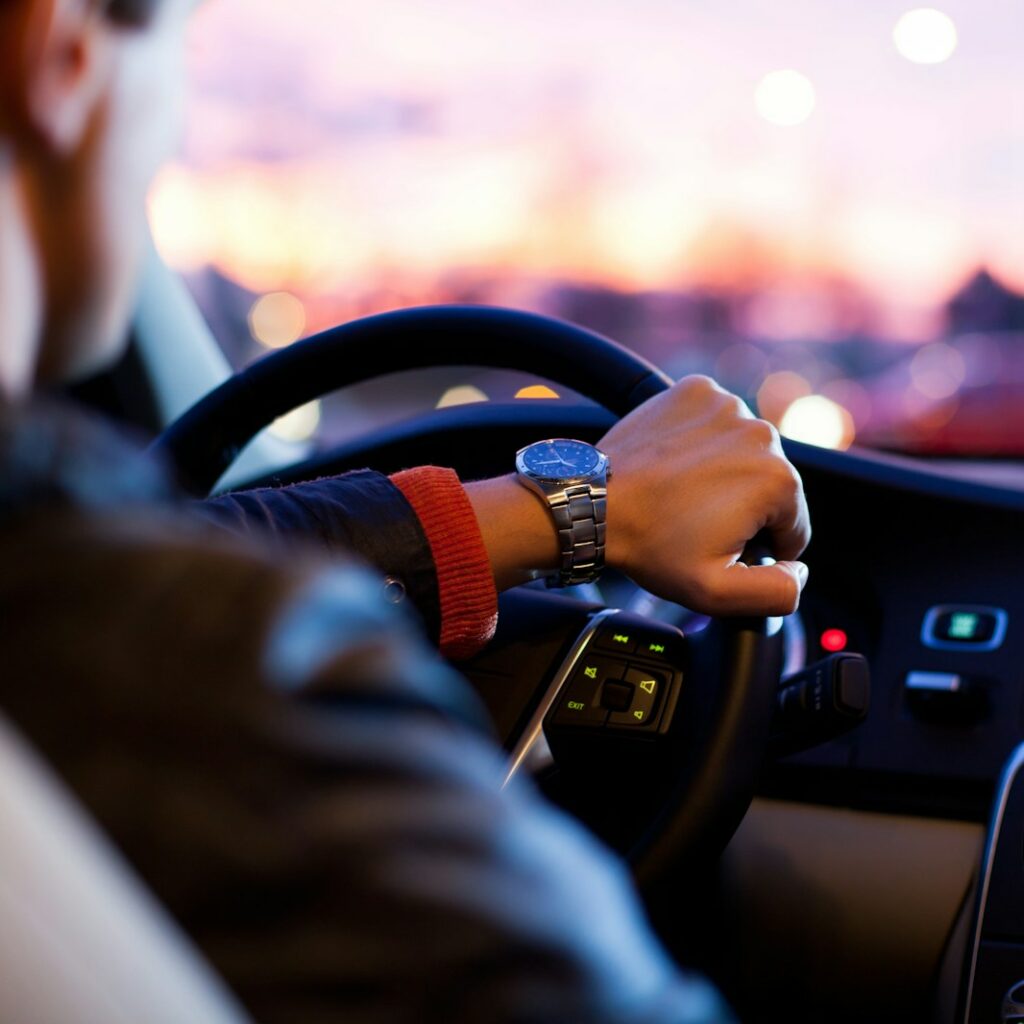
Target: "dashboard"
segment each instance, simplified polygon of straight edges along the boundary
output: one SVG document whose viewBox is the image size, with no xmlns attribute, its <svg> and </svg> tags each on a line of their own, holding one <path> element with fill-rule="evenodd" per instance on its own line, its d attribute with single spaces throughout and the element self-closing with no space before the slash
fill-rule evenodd
<svg viewBox="0 0 1024 1024">
<path fill-rule="evenodd" d="M 776 1007 L 790 999 L 790 1020 L 817 1020 L 825 1003 L 848 991 L 839 1019 L 904 1020 L 916 1015 L 945 1024 L 999 1019 L 1000 1002 L 1024 977 L 1024 916 L 1008 930 L 1006 912 L 993 921 L 992 905 L 1024 908 L 1024 805 L 999 798 L 1001 774 L 1024 736 L 1024 567 L 1017 535 L 1024 520 L 1024 495 L 1017 489 L 954 477 L 915 461 L 871 454 L 836 455 L 797 447 L 791 452 L 804 478 L 815 531 L 806 559 L 812 572 L 796 625 L 809 663 L 840 647 L 864 654 L 871 669 L 871 708 L 862 725 L 840 738 L 768 766 L 759 797 L 724 859 L 723 904 L 745 908 L 729 929 L 729 943 L 758 950 L 758 959 L 733 970 L 725 985 L 742 994 L 761 993 Z M 987 823 L 1002 805 L 999 832 Z M 991 888 L 978 884 L 990 875 L 998 881 Z M 766 892 L 766 870 L 775 891 Z"/>
<path fill-rule="evenodd" d="M 806 558 L 813 569 L 799 616 L 809 662 L 840 648 L 865 654 L 872 671 L 872 703 L 868 718 L 855 732 L 779 764 L 766 781 L 768 792 L 798 794 L 856 805 L 981 820 L 987 818 L 999 772 L 1024 733 L 1024 587 L 1024 565 L 1018 537 L 1024 518 L 1024 496 L 1013 490 L 972 484 L 879 456 L 848 456 L 841 466 L 820 457 L 809 465 L 804 451 L 802 469 L 816 531 Z"/>
</svg>

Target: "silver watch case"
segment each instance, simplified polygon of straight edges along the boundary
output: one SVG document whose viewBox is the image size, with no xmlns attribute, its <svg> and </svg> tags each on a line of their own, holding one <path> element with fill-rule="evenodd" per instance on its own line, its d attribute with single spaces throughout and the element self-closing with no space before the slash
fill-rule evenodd
<svg viewBox="0 0 1024 1024">
<path fill-rule="evenodd" d="M 541 498 L 549 508 L 559 537 L 560 553 L 560 567 L 553 575 L 544 574 L 549 586 L 560 587 L 572 586 L 595 581 L 604 569 L 607 502 L 607 482 L 611 475 L 610 459 L 596 447 L 589 445 L 599 456 L 597 466 L 587 474 L 576 476 L 540 476 L 526 467 L 523 455 L 534 445 L 529 445 L 517 452 L 516 461 L 517 479 Z M 559 438 L 535 443 L 546 444 Z"/>
</svg>

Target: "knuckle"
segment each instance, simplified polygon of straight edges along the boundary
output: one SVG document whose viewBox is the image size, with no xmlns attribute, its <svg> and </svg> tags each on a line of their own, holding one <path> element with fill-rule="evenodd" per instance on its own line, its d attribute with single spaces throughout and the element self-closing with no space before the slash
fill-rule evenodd
<svg viewBox="0 0 1024 1024">
<path fill-rule="evenodd" d="M 777 485 L 783 494 L 796 498 L 802 493 L 802 478 L 789 461 L 783 458 L 777 458 L 774 463 Z"/>
<path fill-rule="evenodd" d="M 791 503 L 798 503 L 802 500 L 803 486 L 802 479 L 795 468 L 783 454 L 761 447 L 755 462 L 762 486 L 768 494 L 780 502 Z"/>
<path fill-rule="evenodd" d="M 749 410 L 741 399 L 731 393 L 719 390 L 716 396 L 713 407 L 714 422 L 725 429 L 738 428 L 745 431 L 748 424 L 752 421 Z"/>
<path fill-rule="evenodd" d="M 800 501 L 801 492 L 799 485 L 790 474 L 776 473 L 770 483 L 769 487 L 770 501 L 779 511 L 779 515 L 785 517 L 785 521 L 788 523 Z"/>
<path fill-rule="evenodd" d="M 723 406 L 728 409 L 731 415 L 744 423 L 752 422 L 752 418 L 749 410 L 745 402 L 736 395 L 729 392 L 724 392 Z"/>
<path fill-rule="evenodd" d="M 713 379 L 705 375 L 695 374 L 683 378 L 676 386 L 679 393 L 691 401 L 697 401 L 706 400 L 717 394 L 721 393 L 721 389 Z"/>
<path fill-rule="evenodd" d="M 745 428 L 751 440 L 763 450 L 777 449 L 780 443 L 780 436 L 776 427 L 768 421 L 761 419 L 752 419 L 746 422 Z"/>
<path fill-rule="evenodd" d="M 799 539 L 801 546 L 801 554 L 809 546 L 813 537 L 813 528 L 809 518 L 805 513 L 800 524 L 799 535 Z"/>
<path fill-rule="evenodd" d="M 718 390 L 718 386 L 712 378 L 706 375 L 700 374 L 695 374 L 684 377 L 681 383 L 692 390 L 703 391 L 709 391 Z"/>
</svg>

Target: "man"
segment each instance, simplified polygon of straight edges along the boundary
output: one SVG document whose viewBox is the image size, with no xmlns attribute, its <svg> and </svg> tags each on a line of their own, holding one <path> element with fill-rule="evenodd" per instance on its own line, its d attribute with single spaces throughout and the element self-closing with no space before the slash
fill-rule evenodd
<svg viewBox="0 0 1024 1024">
<path fill-rule="evenodd" d="M 502 766 L 469 688 L 423 648 L 408 617 L 383 600 L 380 576 L 339 560 L 354 551 L 405 594 L 449 654 L 466 654 L 485 642 L 493 626 L 494 590 L 566 568 L 550 509 L 512 475 L 463 487 L 445 470 L 422 469 L 388 480 L 372 472 L 185 509 L 158 470 L 100 423 L 33 395 L 112 360 L 123 343 L 141 248 L 145 192 L 174 138 L 184 28 L 193 0 L 0 0 L 0 560 L 0 646 L 4 659 L 0 708 L 42 750 L 260 1021 L 708 1021 L 721 1019 L 721 1005 L 707 988 L 678 974 L 648 932 L 619 865 L 524 785 L 501 790 Z M 600 443 L 614 466 L 607 502 L 607 561 L 655 592 L 709 613 L 783 614 L 795 609 L 807 573 L 797 559 L 810 535 L 801 487 L 772 430 L 707 379 L 692 377 L 625 418 Z M 747 542 L 764 529 L 771 535 L 780 563 L 749 569 L 738 560 Z M 317 544 L 339 557 L 330 568 Z"/>
</svg>

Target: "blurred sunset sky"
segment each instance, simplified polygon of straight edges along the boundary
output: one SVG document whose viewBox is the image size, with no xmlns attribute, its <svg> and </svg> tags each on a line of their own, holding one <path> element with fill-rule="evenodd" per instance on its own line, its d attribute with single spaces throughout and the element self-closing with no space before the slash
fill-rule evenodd
<svg viewBox="0 0 1024 1024">
<path fill-rule="evenodd" d="M 916 63 L 898 50 L 893 29 L 913 4 L 886 0 L 411 0 L 210 0 L 197 11 L 191 33 L 187 130 L 180 156 L 160 177 L 151 196 L 151 216 L 158 247 L 172 265 L 187 272 L 210 267 L 253 292 L 289 291 L 306 302 L 372 292 L 426 300 L 445 297 L 446 280 L 501 278 L 508 294 L 551 280 L 634 289 L 742 289 L 773 294 L 778 330 L 827 339 L 831 325 L 819 297 L 852 290 L 878 307 L 882 332 L 895 339 L 926 340 L 938 306 L 981 265 L 1010 287 L 1024 290 L 1024 4 L 1019 0 L 943 0 L 940 7 L 956 26 L 956 49 L 940 63 Z M 799 75 L 766 81 L 784 69 Z"/>
</svg>

